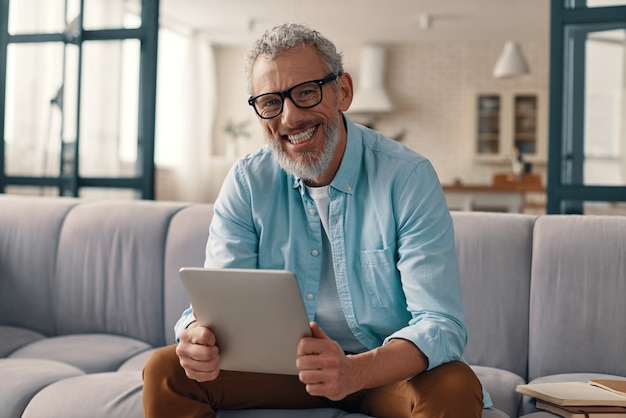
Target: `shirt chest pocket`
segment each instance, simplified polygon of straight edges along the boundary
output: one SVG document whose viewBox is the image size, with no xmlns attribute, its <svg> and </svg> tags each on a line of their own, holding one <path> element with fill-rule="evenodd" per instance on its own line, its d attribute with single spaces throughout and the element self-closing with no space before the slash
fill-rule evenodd
<svg viewBox="0 0 626 418">
<path fill-rule="evenodd" d="M 361 276 L 372 306 L 384 308 L 392 307 L 397 304 L 396 298 L 401 289 L 395 263 L 395 247 L 392 246 L 381 250 L 369 250 L 360 252 L 360 258 Z"/>
</svg>

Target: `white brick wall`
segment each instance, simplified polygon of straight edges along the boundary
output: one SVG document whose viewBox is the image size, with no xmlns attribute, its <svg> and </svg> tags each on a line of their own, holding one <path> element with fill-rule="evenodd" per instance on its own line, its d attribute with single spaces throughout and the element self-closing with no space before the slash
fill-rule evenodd
<svg viewBox="0 0 626 418">
<path fill-rule="evenodd" d="M 461 43 L 438 42 L 388 46 L 387 53 L 386 82 L 395 109 L 391 114 L 378 117 L 375 121 L 375 128 L 385 134 L 392 137 L 405 130 L 403 143 L 427 157 L 432 161 L 443 183 L 450 183 L 457 177 L 465 183 L 490 183 L 493 172 L 502 172 L 510 169 L 508 165 L 478 164 L 473 159 L 472 136 L 473 118 L 472 111 L 474 92 L 480 89 L 517 88 L 548 89 L 549 57 L 549 46 L 541 43 L 522 43 L 522 48 L 531 68 L 531 74 L 512 80 L 499 80 L 492 77 L 493 67 L 504 45 L 499 42 L 467 42 Z M 346 70 L 352 74 L 358 89 L 359 49 L 344 51 Z M 543 174 L 545 167 L 536 167 L 537 172 Z"/>
</svg>

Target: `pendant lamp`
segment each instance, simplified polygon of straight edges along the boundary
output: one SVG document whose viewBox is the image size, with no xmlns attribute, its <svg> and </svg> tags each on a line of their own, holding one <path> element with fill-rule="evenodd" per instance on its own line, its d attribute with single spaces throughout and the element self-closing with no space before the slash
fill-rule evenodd
<svg viewBox="0 0 626 418">
<path fill-rule="evenodd" d="M 493 72 L 493 76 L 496 78 L 504 78 L 517 76 L 529 73 L 529 67 L 518 43 L 513 41 L 507 41 L 501 54 L 495 65 Z"/>
</svg>

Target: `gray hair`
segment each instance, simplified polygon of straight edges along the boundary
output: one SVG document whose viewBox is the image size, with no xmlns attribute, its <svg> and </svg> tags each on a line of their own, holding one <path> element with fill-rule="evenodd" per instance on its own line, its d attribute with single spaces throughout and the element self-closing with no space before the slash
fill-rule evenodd
<svg viewBox="0 0 626 418">
<path fill-rule="evenodd" d="M 299 24 L 283 24 L 265 32 L 253 45 L 247 55 L 246 74 L 248 81 L 248 90 L 252 94 L 250 79 L 252 68 L 257 58 L 261 55 L 268 55 L 271 59 L 286 51 L 305 45 L 311 46 L 318 51 L 328 72 L 339 74 L 343 73 L 342 53 L 338 52 L 334 44 L 318 32 L 303 25 Z"/>
</svg>

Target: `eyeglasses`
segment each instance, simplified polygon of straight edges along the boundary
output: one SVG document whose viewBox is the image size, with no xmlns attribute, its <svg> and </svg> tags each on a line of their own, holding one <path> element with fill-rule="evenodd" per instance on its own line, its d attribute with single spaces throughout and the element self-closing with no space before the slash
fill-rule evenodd
<svg viewBox="0 0 626 418">
<path fill-rule="evenodd" d="M 338 78 L 338 75 L 332 73 L 320 80 L 316 80 L 304 82 L 296 85 L 282 92 L 265 93 L 248 99 L 248 104 L 254 108 L 259 117 L 266 119 L 271 119 L 276 117 L 282 113 L 285 99 L 289 98 L 296 107 L 301 108 L 310 108 L 319 104 L 322 100 L 322 86 Z"/>
</svg>

